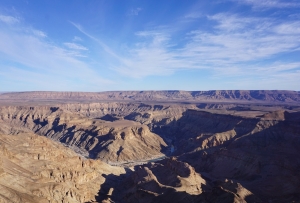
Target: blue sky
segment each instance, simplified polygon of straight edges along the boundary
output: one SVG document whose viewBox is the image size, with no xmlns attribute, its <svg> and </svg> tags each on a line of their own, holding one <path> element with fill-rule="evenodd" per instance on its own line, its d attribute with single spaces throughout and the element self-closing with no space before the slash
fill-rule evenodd
<svg viewBox="0 0 300 203">
<path fill-rule="evenodd" d="M 147 90 L 198 90 L 229 89 L 275 89 L 300 90 L 300 1 L 262 0 L 230 0 L 226 1 L 192 0 L 91 0 L 87 1 L 67 0 L 1 0 L 0 5 L 0 91 L 34 91 L 38 90 L 71 91 Z"/>
</svg>

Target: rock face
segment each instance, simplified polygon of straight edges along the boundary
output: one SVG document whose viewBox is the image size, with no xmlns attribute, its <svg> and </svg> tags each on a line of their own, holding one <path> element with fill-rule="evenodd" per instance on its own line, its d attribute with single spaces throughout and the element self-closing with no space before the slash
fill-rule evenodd
<svg viewBox="0 0 300 203">
<path fill-rule="evenodd" d="M 138 202 L 142 203 L 147 202 L 164 202 L 168 203 L 195 202 L 201 202 L 205 203 L 214 202 L 244 202 L 248 201 L 255 202 L 263 202 L 240 184 L 232 180 L 225 179 L 221 180 L 213 181 L 209 178 L 197 173 L 193 167 L 186 163 L 179 161 L 173 158 L 141 166 L 136 166 L 134 171 L 126 178 L 122 180 L 122 187 L 115 186 L 113 192 L 109 195 L 103 195 L 97 201 L 134 202 Z M 103 187 L 108 186 L 109 182 L 107 178 L 107 182 L 103 183 Z M 103 194 L 106 194 L 105 190 L 103 188 Z"/>
<path fill-rule="evenodd" d="M 203 112 L 192 112 L 192 115 L 187 115 L 187 120 L 193 120 L 193 123 L 182 125 L 181 129 L 193 129 L 184 135 L 189 141 L 184 141 L 183 137 L 179 137 L 179 152 L 184 149 L 189 152 L 179 158 L 194 166 L 196 171 L 207 173 L 215 179 L 219 179 L 226 178 L 235 180 L 244 185 L 249 190 L 260 197 L 265 202 L 295 202 L 299 201 L 300 189 L 300 174 L 298 169 L 300 166 L 300 160 L 298 155 L 300 152 L 300 125 L 299 113 L 289 113 L 280 111 L 264 115 L 261 119 L 253 119 L 229 118 L 233 116 L 221 116 L 217 117 L 210 115 L 205 116 L 207 122 L 203 123 Z M 210 136 L 205 132 L 208 128 L 212 128 Z M 195 128 L 189 128 L 192 124 Z M 216 119 L 209 119 L 210 116 Z"/>
<path fill-rule="evenodd" d="M 31 92 L 9 93 L 4 93 L 0 95 L 0 100 L 40 101 L 62 100 L 69 101 L 75 100 L 82 101 L 130 101 L 232 101 L 240 102 L 238 101 L 265 102 L 291 102 L 296 103 L 300 101 L 300 93 L 296 91 L 261 90 L 223 90 L 201 91 L 181 91 L 175 90 L 173 91 L 122 91 L 100 92 L 91 93 L 87 92 Z"/>
<path fill-rule="evenodd" d="M 4 107 L 0 109 L 0 132 L 4 134 L 17 134 L 21 132 L 30 132 L 39 134 L 81 149 L 83 153 L 86 152 L 88 157 L 94 158 L 98 158 L 106 162 L 120 162 L 137 161 L 156 158 L 164 155 L 160 152 L 167 146 L 161 137 L 151 132 L 148 127 L 137 122 L 126 120 L 121 120 L 113 122 L 106 121 L 99 119 L 90 119 L 81 115 L 62 110 L 54 107 Z"/>
<path fill-rule="evenodd" d="M 32 134 L 20 134 L 18 135 L 0 135 L 0 202 L 7 203 L 7 202 L 16 203 L 76 203 L 80 203 L 94 200 L 101 184 L 106 181 L 102 174 L 109 174 L 113 171 L 116 176 L 125 172 L 124 169 L 110 166 L 100 161 L 88 160 L 78 156 L 71 150 L 44 137 Z"/>
<path fill-rule="evenodd" d="M 174 155 L 185 164 L 180 164 L 174 160 L 164 161 L 135 168 L 135 172 L 126 183 L 131 183 L 131 187 L 127 188 L 123 198 L 128 202 L 148 202 L 273 202 L 298 202 L 300 198 L 300 174 L 298 169 L 300 165 L 300 159 L 298 155 L 300 151 L 300 112 L 289 113 L 285 111 L 272 112 L 256 118 L 250 118 L 192 110 L 188 110 L 178 119 L 172 118 L 151 123 L 150 129 L 158 134 L 165 133 L 172 140 L 175 147 Z M 178 177 L 185 177 L 180 172 L 182 167 L 187 168 L 202 177 L 202 182 L 194 176 L 188 176 L 187 183 L 189 188 L 195 179 L 198 183 L 199 189 L 197 194 L 182 192 L 180 188 L 182 184 Z M 114 198 L 118 202 L 117 196 L 110 196 Z M 120 193 L 116 188 L 116 194 Z"/>
</svg>

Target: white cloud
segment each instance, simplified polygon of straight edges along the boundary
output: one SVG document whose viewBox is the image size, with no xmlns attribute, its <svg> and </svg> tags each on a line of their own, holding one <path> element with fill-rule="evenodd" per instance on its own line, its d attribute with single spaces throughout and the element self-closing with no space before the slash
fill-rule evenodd
<svg viewBox="0 0 300 203">
<path fill-rule="evenodd" d="M 75 43 L 71 43 L 67 42 L 63 44 L 70 49 L 79 50 L 84 50 L 85 51 L 89 49 L 81 45 Z"/>
<path fill-rule="evenodd" d="M 278 25 L 274 27 L 274 31 L 278 33 L 278 34 L 287 35 L 300 35 L 300 21 L 295 21 L 293 22 L 289 22 Z"/>
<path fill-rule="evenodd" d="M 20 22 L 19 21 L 19 19 L 11 16 L 4 15 L 0 15 L 0 21 L 5 22 L 3 23 L 12 24 Z"/>
<path fill-rule="evenodd" d="M 276 54 L 293 51 L 297 49 L 300 45 L 300 39 L 297 30 L 287 29 L 284 32 L 282 28 L 289 28 L 293 25 L 300 23 L 300 21 L 292 22 L 287 22 L 277 23 L 272 20 L 265 18 L 245 18 L 238 16 L 227 14 L 217 15 L 211 17 L 217 24 L 213 33 L 204 32 L 200 30 L 195 31 L 190 34 L 192 40 L 185 46 L 186 53 L 190 55 L 195 55 L 202 56 L 204 61 L 211 60 L 218 60 L 224 62 L 221 64 L 254 61 L 274 56 Z"/>
<path fill-rule="evenodd" d="M 294 71 L 299 67 L 299 63 L 291 62 L 272 64 L 272 67 L 261 65 L 256 69 L 247 64 L 258 64 L 279 54 L 292 52 L 298 50 L 300 46 L 300 41 L 298 27 L 300 21 L 279 22 L 269 18 L 255 17 L 244 17 L 227 13 L 223 13 L 207 17 L 212 21 L 214 26 L 211 32 L 204 30 L 195 30 L 186 34 L 186 42 L 180 46 L 174 43 L 172 37 L 172 33 L 162 29 L 146 31 L 136 33 L 140 40 L 133 46 L 127 48 L 127 55 L 123 56 L 125 62 L 113 68 L 123 74 L 134 77 L 144 77 L 150 75 L 159 75 L 170 74 L 178 70 L 191 69 L 208 69 L 212 71 L 217 75 L 245 75 L 246 72 L 249 75 L 258 75 L 263 71 L 266 77 L 269 72 L 278 73 L 284 71 Z"/>
<path fill-rule="evenodd" d="M 152 75 L 163 75 L 170 74 L 177 70 L 183 69 L 190 65 L 190 68 L 193 68 L 191 62 L 186 61 L 180 59 L 180 52 L 168 50 L 170 46 L 169 41 L 170 40 L 169 36 L 163 33 L 150 31 L 145 31 L 136 33 L 136 35 L 143 38 L 145 42 L 137 43 L 134 48 L 127 50 L 127 56 L 124 56 L 125 59 L 122 64 L 114 68 L 117 71 L 125 75 L 132 77 L 138 78 L 147 76 Z"/>
<path fill-rule="evenodd" d="M 46 37 L 48 36 L 42 31 L 34 29 L 30 29 L 33 34 L 38 37 L 43 37 L 41 38 Z"/>
</svg>

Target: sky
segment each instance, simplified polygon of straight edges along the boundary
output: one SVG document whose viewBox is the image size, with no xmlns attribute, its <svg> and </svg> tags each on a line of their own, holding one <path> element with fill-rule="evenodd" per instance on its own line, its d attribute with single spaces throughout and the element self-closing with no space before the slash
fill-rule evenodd
<svg viewBox="0 0 300 203">
<path fill-rule="evenodd" d="M 92 92 L 118 90 L 254 90 L 260 89 L 271 90 L 300 90 L 300 0 L 294 0 L 198 0 L 62 0 L 0 0 L 0 92 L 7 91 L 87 91 Z"/>
</svg>

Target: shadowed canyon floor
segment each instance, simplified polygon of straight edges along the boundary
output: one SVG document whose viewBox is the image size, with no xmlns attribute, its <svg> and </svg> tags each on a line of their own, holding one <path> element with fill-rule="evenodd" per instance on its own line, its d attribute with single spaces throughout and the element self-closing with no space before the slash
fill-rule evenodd
<svg viewBox="0 0 300 203">
<path fill-rule="evenodd" d="M 236 91 L 199 91 L 195 92 L 175 91 L 154 91 L 90 93 L 44 92 L 5 93 L 0 95 L 0 202 L 142 202 L 206 202 L 300 202 L 300 100 L 299 92 L 287 91 Z"/>
</svg>

